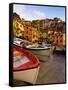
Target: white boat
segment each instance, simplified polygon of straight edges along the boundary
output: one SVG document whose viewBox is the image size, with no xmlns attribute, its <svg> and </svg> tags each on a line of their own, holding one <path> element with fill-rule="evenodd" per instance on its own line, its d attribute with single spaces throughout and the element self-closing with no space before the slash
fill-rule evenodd
<svg viewBox="0 0 68 90">
<path fill-rule="evenodd" d="M 46 61 L 52 59 L 53 50 L 52 47 L 48 47 L 47 46 L 43 47 L 36 47 L 38 48 L 32 47 L 26 47 L 27 50 L 29 50 L 41 60 L 39 61 Z"/>
</svg>

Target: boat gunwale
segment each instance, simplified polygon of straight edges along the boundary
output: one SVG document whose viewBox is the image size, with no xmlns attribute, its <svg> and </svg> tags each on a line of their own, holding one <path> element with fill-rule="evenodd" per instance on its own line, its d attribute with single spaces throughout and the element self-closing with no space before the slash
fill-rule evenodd
<svg viewBox="0 0 68 90">
<path fill-rule="evenodd" d="M 20 71 L 24 70 L 22 71 L 31 69 L 36 68 L 40 65 L 39 57 L 38 59 L 36 55 L 34 55 L 29 51 L 26 50 L 18 46 L 14 45 L 13 44 L 14 48 L 15 48 L 19 51 L 23 52 L 22 51 L 22 50 L 26 52 L 31 54 L 32 55 L 33 55 L 34 59 L 35 57 L 35 63 L 32 64 L 31 67 L 28 67 L 24 69 L 20 69 L 16 70 L 17 69 L 13 70 L 14 72 L 19 71 Z M 29 58 L 26 54 L 27 58 L 31 59 L 29 60 L 32 61 L 30 56 Z M 34 62 L 34 61 L 33 60 L 33 62 Z M 22 66 L 23 68 L 23 65 Z"/>
</svg>

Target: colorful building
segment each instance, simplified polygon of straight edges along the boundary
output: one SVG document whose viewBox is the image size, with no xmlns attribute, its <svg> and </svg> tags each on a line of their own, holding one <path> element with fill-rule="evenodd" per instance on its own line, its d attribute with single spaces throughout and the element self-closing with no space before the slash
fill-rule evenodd
<svg viewBox="0 0 68 90">
<path fill-rule="evenodd" d="M 17 17 L 16 13 L 13 17 L 13 29 L 14 35 L 15 37 L 19 37 L 23 38 L 24 32 L 24 27 L 22 21 L 18 15 Z"/>
<path fill-rule="evenodd" d="M 17 37 L 28 40 L 29 41 L 34 42 L 38 42 L 36 43 L 41 42 L 46 42 L 46 40 L 48 40 L 55 45 L 60 45 L 58 46 L 62 45 L 65 46 L 65 22 L 64 22 L 59 19 L 55 18 L 53 20 L 51 19 L 34 20 L 32 21 L 22 19 L 15 13 L 13 15 L 13 28 L 14 36 Z"/>
<path fill-rule="evenodd" d="M 29 40 L 27 41 L 32 41 L 32 28 L 31 27 L 27 27 L 26 25 L 24 33 L 24 39 Z"/>
<path fill-rule="evenodd" d="M 39 32 L 36 28 L 32 28 L 32 42 L 39 42 L 40 36 L 40 30 Z"/>
<path fill-rule="evenodd" d="M 63 32 L 62 31 L 58 37 L 58 45 L 65 46 L 65 33 Z"/>
<path fill-rule="evenodd" d="M 65 46 L 65 32 L 56 32 L 58 33 L 54 33 L 53 38 L 53 42 L 54 40 L 53 44 L 56 45 L 61 46 Z"/>
</svg>

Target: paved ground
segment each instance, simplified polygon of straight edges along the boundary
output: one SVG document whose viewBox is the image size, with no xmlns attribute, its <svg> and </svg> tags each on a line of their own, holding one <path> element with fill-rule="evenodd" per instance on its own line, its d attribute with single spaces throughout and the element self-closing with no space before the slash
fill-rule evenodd
<svg viewBox="0 0 68 90">
<path fill-rule="evenodd" d="M 65 82 L 65 56 L 60 55 L 58 56 L 59 55 L 54 55 L 52 60 L 50 61 L 51 60 L 47 61 L 49 62 L 41 63 L 41 67 L 39 73 L 37 81 L 37 84 L 41 84 L 54 83 L 61 83 Z"/>
<path fill-rule="evenodd" d="M 41 62 L 41 66 L 40 69 L 37 80 L 36 84 L 46 84 L 51 83 L 49 84 L 56 83 L 61 83 L 65 82 L 65 56 L 63 55 L 58 55 L 54 54 L 53 57 L 54 58 L 45 62 Z M 25 82 L 14 80 L 14 84 L 15 86 L 18 85 L 18 86 L 21 85 L 32 85 L 30 84 Z"/>
</svg>

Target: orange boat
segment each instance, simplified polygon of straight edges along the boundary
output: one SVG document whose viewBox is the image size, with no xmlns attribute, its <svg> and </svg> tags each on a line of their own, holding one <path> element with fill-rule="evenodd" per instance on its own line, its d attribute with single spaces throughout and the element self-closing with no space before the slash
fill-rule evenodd
<svg viewBox="0 0 68 90">
<path fill-rule="evenodd" d="M 29 51 L 22 48 L 16 45 L 13 45 L 13 75 L 14 79 L 25 81 L 30 83 L 35 84 L 38 74 L 40 66 L 40 63 L 38 58 Z"/>
</svg>

